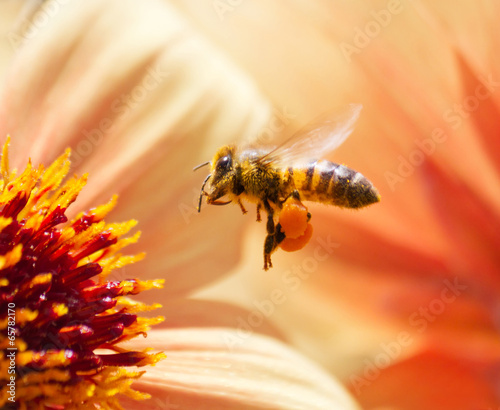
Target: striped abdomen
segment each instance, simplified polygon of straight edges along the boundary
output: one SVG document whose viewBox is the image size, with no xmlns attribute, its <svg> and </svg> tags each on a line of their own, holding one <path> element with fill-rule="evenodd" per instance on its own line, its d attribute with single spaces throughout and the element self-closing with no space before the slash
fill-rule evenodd
<svg viewBox="0 0 500 410">
<path fill-rule="evenodd" d="M 357 208 L 363 207 L 379 201 L 380 196 L 377 190 L 370 181 L 358 172 L 344 166 L 324 160 L 320 160 L 309 163 L 304 167 L 289 169 L 287 170 L 294 182 L 295 188 L 299 190 L 302 199 L 335 205 L 340 207 Z"/>
</svg>

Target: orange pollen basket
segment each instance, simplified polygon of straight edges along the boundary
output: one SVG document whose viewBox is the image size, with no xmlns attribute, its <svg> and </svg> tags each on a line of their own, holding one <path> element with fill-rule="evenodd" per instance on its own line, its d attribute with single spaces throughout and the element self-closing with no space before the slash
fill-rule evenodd
<svg viewBox="0 0 500 410">
<path fill-rule="evenodd" d="M 279 216 L 279 222 L 286 237 L 279 245 L 284 251 L 291 252 L 302 249 L 310 240 L 313 232 L 312 226 L 309 222 L 310 216 L 308 213 L 308 209 L 297 199 L 291 196 L 285 202 Z"/>
</svg>

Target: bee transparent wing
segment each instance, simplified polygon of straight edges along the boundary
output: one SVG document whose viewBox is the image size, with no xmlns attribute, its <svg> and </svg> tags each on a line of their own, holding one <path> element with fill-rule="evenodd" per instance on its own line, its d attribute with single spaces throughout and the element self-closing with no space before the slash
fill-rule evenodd
<svg viewBox="0 0 500 410">
<path fill-rule="evenodd" d="M 278 146 L 259 158 L 259 161 L 268 162 L 278 162 L 284 165 L 289 166 L 293 164 L 302 163 L 310 160 L 319 159 L 325 154 L 332 151 L 341 145 L 351 133 L 362 108 L 362 104 L 350 104 L 344 108 L 326 112 L 312 121 Z"/>
</svg>

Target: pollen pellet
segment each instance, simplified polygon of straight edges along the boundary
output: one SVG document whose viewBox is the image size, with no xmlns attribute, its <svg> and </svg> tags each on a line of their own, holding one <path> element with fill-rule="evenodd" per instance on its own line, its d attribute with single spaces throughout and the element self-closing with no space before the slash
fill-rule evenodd
<svg viewBox="0 0 500 410">
<path fill-rule="evenodd" d="M 279 217 L 279 222 L 287 238 L 298 238 L 304 234 L 308 225 L 308 209 L 297 199 L 290 197 L 284 204 Z"/>
<path fill-rule="evenodd" d="M 299 250 L 303 248 L 309 241 L 312 235 L 313 229 L 311 224 L 307 222 L 307 224 L 304 234 L 297 238 L 290 238 L 286 237 L 279 245 L 284 251 L 291 252 Z"/>
</svg>

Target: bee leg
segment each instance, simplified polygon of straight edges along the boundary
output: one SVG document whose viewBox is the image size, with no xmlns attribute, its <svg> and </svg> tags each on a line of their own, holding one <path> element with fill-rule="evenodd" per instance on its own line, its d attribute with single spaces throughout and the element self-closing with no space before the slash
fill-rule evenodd
<svg viewBox="0 0 500 410">
<path fill-rule="evenodd" d="M 256 221 L 259 222 L 261 222 L 261 217 L 260 210 L 262 206 L 261 202 L 260 204 L 259 202 L 257 205 L 256 214 L 257 212 L 257 217 Z"/>
<path fill-rule="evenodd" d="M 280 204 L 280 209 L 286 201 L 290 198 L 293 198 L 299 201 L 300 201 L 300 195 L 299 191 L 295 189 L 295 190 L 290 193 Z"/>
<path fill-rule="evenodd" d="M 240 210 L 241 208 L 243 214 L 246 214 L 248 212 L 243 205 L 240 200 L 239 198 L 237 201 L 237 202 L 240 207 Z"/>
<path fill-rule="evenodd" d="M 275 248 L 284 240 L 286 236 L 284 232 L 281 229 L 281 225 L 279 222 L 276 226 L 275 237 L 274 242 Z"/>
<path fill-rule="evenodd" d="M 268 213 L 268 217 L 267 221 L 266 228 L 268 235 L 273 235 L 275 231 L 274 214 L 274 212 L 272 208 L 271 208 L 268 203 L 267 206 L 265 204 L 266 210 Z"/>
<path fill-rule="evenodd" d="M 278 223 L 275 228 L 275 232 L 272 234 L 267 234 L 264 245 L 264 270 L 268 270 L 268 268 L 272 267 L 271 254 L 275 251 L 278 246 L 285 238 L 285 234 L 281 230 L 281 225 L 282 224 Z"/>
<path fill-rule="evenodd" d="M 291 196 L 296 199 L 300 201 L 300 195 L 299 191 L 295 189 L 290 195 Z"/>
<path fill-rule="evenodd" d="M 271 255 L 276 249 L 279 244 L 285 237 L 284 233 L 281 230 L 281 225 L 278 223 L 275 227 L 274 216 L 274 211 L 267 201 L 263 201 L 264 207 L 268 214 L 267 222 L 266 226 L 267 234 L 264 245 L 264 270 L 268 270 L 272 265 L 271 259 Z"/>
<path fill-rule="evenodd" d="M 272 236 L 268 235 L 265 240 L 264 247 L 264 265 L 263 269 L 266 271 L 270 268 L 272 268 L 271 254 L 273 247 L 274 243 L 274 239 Z"/>
</svg>

